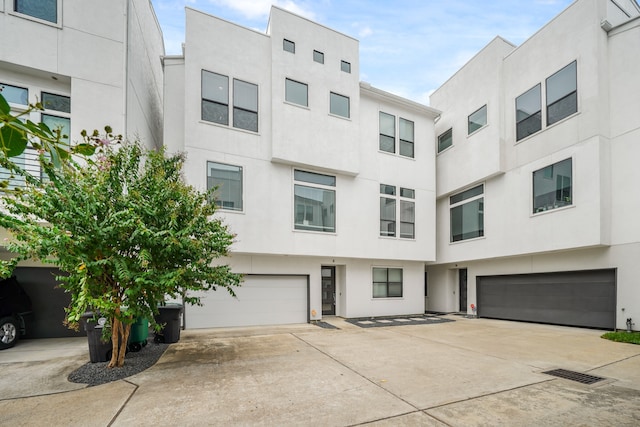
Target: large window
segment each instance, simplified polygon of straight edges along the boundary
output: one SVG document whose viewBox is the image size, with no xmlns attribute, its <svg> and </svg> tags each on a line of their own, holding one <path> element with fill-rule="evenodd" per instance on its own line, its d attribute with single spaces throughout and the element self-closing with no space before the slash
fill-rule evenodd
<svg viewBox="0 0 640 427">
<path fill-rule="evenodd" d="M 395 153 L 395 116 L 383 112 L 379 112 L 379 146 L 380 150 L 386 152 Z"/>
<path fill-rule="evenodd" d="M 350 117 L 350 100 L 348 97 L 331 92 L 330 95 L 330 113 L 336 115 L 348 118 Z"/>
<path fill-rule="evenodd" d="M 484 236 L 484 198 L 483 196 L 484 188 L 482 184 L 480 185 L 450 197 L 451 242 L 453 242 L 480 237 Z"/>
<path fill-rule="evenodd" d="M 396 153 L 396 116 L 383 112 L 379 112 L 379 150 L 387 152 Z M 398 118 L 399 140 L 400 140 L 398 152 L 400 155 L 413 158 L 414 156 L 414 122 L 403 118 Z"/>
<path fill-rule="evenodd" d="M 202 97 L 202 107 L 201 116 L 202 120 L 223 125 L 229 125 L 229 77 L 202 69 L 201 95 Z M 233 78 L 233 127 L 254 132 L 258 132 L 258 86 L 254 84 Z"/>
<path fill-rule="evenodd" d="M 254 84 L 234 79 L 233 97 L 234 101 L 234 111 L 233 126 L 237 128 L 258 132 L 258 86 Z"/>
<path fill-rule="evenodd" d="M 537 213 L 572 205 L 572 159 L 570 158 L 533 172 L 533 213 Z"/>
<path fill-rule="evenodd" d="M 226 210 L 243 211 L 243 167 L 214 162 L 207 162 L 207 190 L 215 189 L 213 195 L 215 205 Z"/>
<path fill-rule="evenodd" d="M 397 187 L 381 183 L 380 188 L 380 236 L 387 237 L 396 237 L 398 228 L 398 223 L 397 218 L 399 218 L 399 237 L 404 238 L 411 239 L 415 238 L 415 190 L 400 187 L 398 192 L 396 192 Z"/>
<path fill-rule="evenodd" d="M 438 138 L 438 153 L 442 152 L 443 151 L 447 148 L 451 146 L 452 146 L 452 128 L 439 135 Z"/>
<path fill-rule="evenodd" d="M 49 22 L 56 23 L 58 22 L 58 0 L 14 0 L 14 11 L 26 15 Z"/>
<path fill-rule="evenodd" d="M 373 291 L 372 289 L 373 298 L 395 298 L 403 296 L 403 270 L 400 268 L 387 268 L 373 267 L 372 273 L 373 279 Z"/>
<path fill-rule="evenodd" d="M 225 125 L 229 125 L 229 77 L 204 70 L 202 70 L 202 120 Z"/>
<path fill-rule="evenodd" d="M 285 79 L 285 101 L 304 106 L 308 106 L 308 87 L 306 84 L 289 79 Z"/>
<path fill-rule="evenodd" d="M 471 134 L 479 129 L 483 127 L 487 124 L 487 107 L 485 104 L 484 106 L 472 113 L 468 118 L 468 134 Z"/>
<path fill-rule="evenodd" d="M 294 170 L 294 228 L 297 230 L 303 230 L 323 232 L 336 232 L 335 222 L 336 214 L 336 197 L 335 192 L 336 180 L 335 176 L 326 175 L 298 170 Z"/>
<path fill-rule="evenodd" d="M 577 112 L 577 63 L 574 61 L 548 78 L 546 83 L 547 125 L 551 125 Z"/>
<path fill-rule="evenodd" d="M 518 141 L 541 130 L 542 125 L 541 108 L 541 85 L 538 84 L 523 94 L 516 98 L 516 140 Z"/>
</svg>

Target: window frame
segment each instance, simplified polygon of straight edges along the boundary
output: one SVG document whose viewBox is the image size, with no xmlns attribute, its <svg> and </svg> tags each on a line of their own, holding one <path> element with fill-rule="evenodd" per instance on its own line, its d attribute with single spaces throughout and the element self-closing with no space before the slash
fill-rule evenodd
<svg viewBox="0 0 640 427">
<path fill-rule="evenodd" d="M 531 187 L 532 191 L 531 195 L 532 207 L 531 211 L 532 215 L 536 215 L 574 206 L 574 177 L 573 156 L 562 160 L 533 171 L 531 175 L 532 179 L 532 183 Z M 535 178 L 538 173 L 542 175 L 541 179 L 552 181 L 553 188 L 551 192 L 536 195 L 536 182 L 541 180 Z M 567 162 L 568 164 L 570 176 L 556 174 L 553 170 L 560 167 Z M 566 187 L 559 188 L 558 179 L 562 178 L 563 184 L 566 178 L 569 180 L 568 196 L 566 192 Z M 540 200 L 546 194 L 553 194 L 553 197 L 545 197 L 550 201 L 544 205 L 536 202 L 536 198 Z M 548 170 L 552 171 L 549 177 L 545 176 Z"/>
<path fill-rule="evenodd" d="M 329 107 L 330 105 L 329 113 L 334 116 L 343 118 L 350 119 L 351 108 L 350 107 L 350 97 L 331 91 L 330 94 Z M 335 111 L 334 106 L 334 99 L 339 100 L 346 99 L 347 115 L 343 115 Z"/>
<path fill-rule="evenodd" d="M 11 0 L 12 5 L 9 8 L 9 13 L 13 15 L 44 24 L 54 26 L 60 28 L 62 21 L 62 0 L 50 0 L 55 1 L 56 5 L 55 7 L 56 13 L 55 22 L 48 19 L 39 17 L 23 12 L 17 10 L 19 0 Z"/>
<path fill-rule="evenodd" d="M 285 78 L 285 102 L 295 105 L 304 107 L 309 108 L 309 91 L 308 84 L 289 78 Z M 289 82 L 296 85 L 303 86 L 305 90 L 305 103 L 303 104 L 290 99 L 288 95 L 289 93 Z"/>
<path fill-rule="evenodd" d="M 545 79 L 545 104 L 546 120 L 545 120 L 547 127 L 551 126 L 577 113 L 578 111 L 578 90 L 577 86 L 578 82 L 578 73 L 577 60 L 574 60 Z M 563 72 L 571 67 L 574 67 L 573 82 L 574 89 L 564 94 L 550 103 L 549 99 L 550 99 L 549 93 L 550 81 L 555 78 L 559 79 Z M 551 122 L 551 116 L 549 112 L 552 107 L 573 96 L 575 94 L 575 109 L 572 111 L 558 118 L 553 117 L 553 122 Z"/>
<path fill-rule="evenodd" d="M 246 131 L 258 133 L 259 129 L 259 85 L 239 79 L 233 78 L 233 92 L 233 127 L 237 129 L 247 130 Z M 242 107 L 237 105 L 236 95 L 239 91 L 236 87 L 236 82 L 246 85 L 255 87 L 255 111 L 246 107 Z M 241 123 L 238 123 L 236 111 L 242 112 L 247 113 L 255 116 L 255 129 L 240 126 Z"/>
<path fill-rule="evenodd" d="M 293 169 L 293 230 L 298 231 L 319 233 L 326 234 L 326 233 L 333 234 L 337 233 L 337 176 L 331 175 L 300 169 Z M 328 192 L 333 194 L 332 204 L 326 207 L 320 206 L 320 210 L 329 209 L 328 216 L 327 215 L 329 225 L 325 226 L 325 211 L 320 212 L 321 214 L 323 225 L 319 226 L 303 222 L 308 221 L 307 216 L 307 205 L 299 204 L 296 199 L 298 197 L 296 189 L 306 188 Z M 306 209 L 302 213 L 302 224 L 297 220 L 301 213 L 298 211 L 299 205 Z"/>
<path fill-rule="evenodd" d="M 485 184 L 482 183 L 466 189 L 450 196 L 449 201 L 450 239 L 450 243 L 456 243 L 485 237 L 484 216 L 484 206 Z M 454 210 L 476 202 L 479 204 L 478 215 L 478 220 L 479 230 L 471 230 L 478 234 L 467 237 L 464 237 L 466 234 L 461 232 L 465 229 L 463 227 L 460 234 L 454 234 L 454 219 L 453 221 Z M 461 238 L 456 239 L 457 235 Z"/>
<path fill-rule="evenodd" d="M 437 145 L 437 154 L 441 153 L 449 148 L 453 146 L 453 128 L 451 127 L 446 131 L 442 133 L 438 136 Z M 449 134 L 449 138 L 450 142 L 446 147 L 441 148 L 442 144 L 441 143 L 444 138 L 446 134 Z"/>
<path fill-rule="evenodd" d="M 542 83 L 538 83 L 517 97 L 515 98 L 516 130 L 516 142 L 526 138 L 539 132 L 542 130 Z M 538 104 L 538 110 L 532 113 L 527 115 L 521 119 L 518 118 L 519 114 L 518 101 L 536 89 L 538 90 L 537 98 Z M 532 117 L 534 118 L 538 115 L 537 120 L 538 128 L 532 132 L 525 135 L 520 135 L 520 125 L 531 119 Z M 524 110 L 523 111 L 524 114 L 528 114 Z"/>
<path fill-rule="evenodd" d="M 214 187 L 210 185 L 210 179 L 216 179 L 209 174 L 213 165 L 217 165 L 232 168 L 237 168 L 236 174 L 238 172 L 240 177 L 239 182 L 240 192 L 239 196 L 240 204 L 240 208 L 238 209 L 234 207 L 229 207 L 230 198 L 226 199 L 227 205 L 225 207 L 225 200 L 215 197 L 215 193 L 219 192 L 220 184 L 217 189 L 211 192 L 211 196 L 214 196 L 214 203 L 216 206 L 216 210 L 220 210 L 230 212 L 244 212 L 244 166 L 236 165 L 211 160 L 207 160 L 206 164 L 207 172 L 207 179 L 206 186 L 208 193 Z M 228 193 L 231 194 L 231 189 Z"/>
<path fill-rule="evenodd" d="M 207 122 L 225 126 L 229 126 L 230 118 L 230 113 L 229 111 L 230 107 L 229 103 L 230 99 L 229 76 L 203 69 L 201 71 L 201 120 Z M 226 84 L 224 88 L 226 97 L 226 105 L 224 102 L 205 96 L 205 74 L 212 74 L 226 79 Z M 226 122 L 217 121 L 212 119 L 205 118 L 205 106 L 206 102 L 212 104 L 226 108 Z"/>
<path fill-rule="evenodd" d="M 415 189 L 411 189 L 403 187 L 397 187 L 393 185 L 381 183 L 380 188 L 379 233 L 379 237 L 388 238 L 394 238 L 411 240 L 415 240 L 416 231 L 415 196 Z M 413 213 L 412 221 L 403 220 L 403 208 L 406 206 L 411 206 Z M 412 228 L 411 235 L 403 235 L 403 224 L 411 224 Z M 393 206 L 392 216 L 387 217 L 386 214 L 391 211 L 385 208 L 391 205 Z"/>
<path fill-rule="evenodd" d="M 288 52 L 293 54 L 297 53 L 295 51 L 295 42 L 287 39 L 285 38 L 283 38 L 283 51 Z"/>
<path fill-rule="evenodd" d="M 372 299 L 394 299 L 403 298 L 404 294 L 404 273 L 402 267 L 385 267 L 373 266 L 371 271 L 372 295 Z M 389 277 L 391 270 L 395 271 L 399 271 L 400 277 L 400 281 L 391 281 Z M 385 290 L 385 295 L 376 295 L 376 284 L 384 284 Z M 390 295 L 390 285 L 399 285 L 400 295 Z M 384 281 L 376 280 L 376 270 L 381 272 L 385 269 L 386 277 Z"/>
<path fill-rule="evenodd" d="M 200 121 L 239 130 L 259 134 L 260 124 L 259 112 L 260 110 L 260 89 L 258 84 L 205 69 L 201 69 L 201 100 L 200 104 L 201 110 Z M 235 95 L 241 91 L 237 89 L 237 84 L 240 84 L 255 87 L 255 111 L 245 106 L 240 106 L 240 101 Z M 207 74 L 211 74 L 213 79 L 223 78 L 226 84 L 220 83 L 217 87 L 224 90 L 224 98 L 226 98 L 226 103 L 221 100 L 214 99 L 215 97 L 205 96 L 205 89 L 210 89 L 205 83 Z M 214 120 L 218 117 L 213 116 L 209 118 L 205 118 L 205 105 L 210 104 L 226 110 L 223 121 L 223 114 L 219 114 L 220 121 Z M 255 129 L 242 126 L 238 118 L 241 113 L 255 114 Z M 215 95 L 215 90 L 209 93 Z"/>
<path fill-rule="evenodd" d="M 398 155 L 409 158 L 415 158 L 415 122 L 411 120 L 406 119 L 402 117 L 398 117 L 398 135 L 399 139 L 398 150 Z M 402 122 L 411 123 L 411 141 L 403 137 L 403 129 Z M 405 147 L 410 146 L 411 148 L 411 155 L 403 154 L 403 143 Z"/>
<path fill-rule="evenodd" d="M 379 142 L 378 146 L 379 150 L 388 153 L 395 153 L 396 149 L 396 116 L 379 110 Z M 393 135 L 389 135 L 383 132 L 382 120 L 383 116 L 391 118 L 393 122 Z M 391 139 L 393 141 L 392 146 L 392 151 L 387 150 L 382 147 L 383 138 Z"/>
<path fill-rule="evenodd" d="M 468 116 L 468 136 L 474 134 L 484 128 L 488 125 L 488 109 L 487 104 L 485 104 L 470 114 Z M 472 123 L 477 126 L 477 123 L 472 121 L 472 116 L 476 115 L 484 110 L 484 123 L 479 126 L 472 129 Z"/>
<path fill-rule="evenodd" d="M 324 53 L 320 51 L 316 50 L 313 50 L 313 58 L 314 62 L 321 64 L 324 64 Z"/>
</svg>

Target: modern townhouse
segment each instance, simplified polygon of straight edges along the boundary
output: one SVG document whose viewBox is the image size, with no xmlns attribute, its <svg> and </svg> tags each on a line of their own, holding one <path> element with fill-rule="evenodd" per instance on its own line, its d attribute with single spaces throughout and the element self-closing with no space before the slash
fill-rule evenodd
<svg viewBox="0 0 640 427">
<path fill-rule="evenodd" d="M 162 85 L 163 75 L 161 58 L 164 54 L 162 33 L 149 0 L 111 0 L 107 2 L 88 2 L 80 0 L 0 0 L 0 86 L 14 113 L 24 111 L 29 103 L 43 102 L 45 111 L 32 113 L 29 119 L 35 122 L 41 121 L 52 127 L 61 127 L 72 141 L 79 139 L 81 130 L 102 129 L 109 124 L 116 132 L 139 138 L 146 146 L 155 147 L 162 145 Z M 30 333 L 32 337 L 66 336 L 74 333 L 63 326 L 64 309 L 68 304 L 68 296 L 55 287 L 54 270 L 38 264 L 19 266 L 15 273 L 31 297 L 36 315 Z M 40 173 L 33 150 L 27 150 L 19 161 L 34 174 Z M 12 185 L 20 185 L 19 180 L 12 180 Z"/>
<path fill-rule="evenodd" d="M 228 261 L 235 271 L 247 275 L 234 300 L 224 290 L 203 295 L 203 307 L 186 307 L 187 328 L 308 322 L 329 315 L 353 317 L 423 313 L 424 309 L 424 261 L 435 261 L 435 145 L 434 120 L 440 112 L 359 82 L 358 40 L 273 6 L 267 31 L 263 34 L 187 7 L 184 55 L 165 58 L 165 141 L 171 151 L 187 151 L 186 179 L 201 190 L 216 185 L 219 214 L 237 236 Z"/>
<path fill-rule="evenodd" d="M 518 47 L 498 37 L 490 43 L 431 96 L 431 105 L 443 112 L 436 124 L 437 142 L 437 236 L 436 263 L 428 263 L 428 310 L 473 313 L 472 304 L 479 316 L 600 328 L 625 328 L 628 317 L 640 324 L 640 228 L 636 217 L 640 207 L 640 194 L 635 187 L 640 180 L 640 170 L 634 163 L 640 156 L 640 8 L 634 0 L 578 0 Z"/>
</svg>

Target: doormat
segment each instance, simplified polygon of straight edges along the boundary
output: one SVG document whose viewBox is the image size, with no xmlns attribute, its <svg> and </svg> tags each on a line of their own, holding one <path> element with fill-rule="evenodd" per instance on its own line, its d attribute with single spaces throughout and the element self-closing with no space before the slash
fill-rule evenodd
<svg viewBox="0 0 640 427">
<path fill-rule="evenodd" d="M 431 315 L 417 315 L 415 316 L 404 316 L 368 318 L 358 318 L 346 319 L 344 320 L 356 326 L 364 328 L 379 327 L 416 325 L 425 324 L 436 324 L 454 322 L 454 320 Z"/>
<path fill-rule="evenodd" d="M 333 325 L 323 321 L 312 321 L 311 323 L 319 327 L 326 329 L 341 329 Z"/>
</svg>

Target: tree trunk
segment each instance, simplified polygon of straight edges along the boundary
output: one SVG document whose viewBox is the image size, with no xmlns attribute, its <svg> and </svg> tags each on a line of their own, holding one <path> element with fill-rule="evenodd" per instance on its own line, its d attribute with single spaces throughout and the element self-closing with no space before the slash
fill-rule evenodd
<svg viewBox="0 0 640 427">
<path fill-rule="evenodd" d="M 109 368 L 120 367 L 124 366 L 124 360 L 129 336 L 130 332 L 131 324 L 123 324 L 121 321 L 114 317 L 112 320 L 112 354 L 111 359 L 107 367 Z"/>
</svg>

